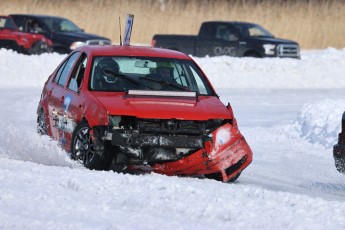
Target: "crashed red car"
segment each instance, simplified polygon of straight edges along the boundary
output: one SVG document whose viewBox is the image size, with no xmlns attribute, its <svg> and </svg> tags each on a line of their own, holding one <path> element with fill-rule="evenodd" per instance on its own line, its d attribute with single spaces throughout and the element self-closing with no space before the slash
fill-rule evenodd
<svg viewBox="0 0 345 230">
<path fill-rule="evenodd" d="M 49 78 L 45 84 L 37 111 L 38 133 L 47 134 L 60 142 L 64 149 L 69 152 L 72 158 L 77 160 L 90 169 L 105 170 L 111 167 L 118 171 L 142 170 L 151 171 L 168 175 L 181 175 L 190 176 L 199 175 L 227 182 L 236 180 L 242 172 L 252 161 L 252 152 L 245 139 L 240 133 L 230 103 L 226 106 L 222 103 L 203 72 L 191 58 L 180 52 L 155 48 L 127 46 L 86 46 L 76 49 L 63 61 Z"/>
<path fill-rule="evenodd" d="M 0 48 L 11 49 L 20 53 L 29 54 L 40 54 L 46 52 L 51 52 L 52 50 L 51 45 L 52 47 L 52 41 L 41 34 L 32 34 L 28 33 L 20 32 L 12 18 L 8 16 L 0 16 Z"/>
</svg>

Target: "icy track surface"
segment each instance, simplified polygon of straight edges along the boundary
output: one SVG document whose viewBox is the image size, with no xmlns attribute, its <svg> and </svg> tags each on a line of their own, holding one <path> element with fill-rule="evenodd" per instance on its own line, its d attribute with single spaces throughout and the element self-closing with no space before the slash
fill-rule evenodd
<svg viewBox="0 0 345 230">
<path fill-rule="evenodd" d="M 56 67 L 66 56 L 55 54 L 45 54 L 38 56 L 26 56 L 0 49 L 0 229 L 190 229 L 345 229 L 345 176 L 336 171 L 332 155 L 332 149 L 340 129 L 341 116 L 345 108 L 345 50 L 329 49 L 325 50 L 302 52 L 302 60 L 239 58 L 222 57 L 212 58 L 194 58 L 209 77 L 224 103 L 231 102 L 240 128 L 254 152 L 253 163 L 244 171 L 236 183 L 226 184 L 206 179 L 171 177 L 156 174 L 138 175 L 127 175 L 111 172 L 87 170 L 69 159 L 66 153 L 58 147 L 56 142 L 36 134 L 36 110 L 43 84 Z"/>
</svg>

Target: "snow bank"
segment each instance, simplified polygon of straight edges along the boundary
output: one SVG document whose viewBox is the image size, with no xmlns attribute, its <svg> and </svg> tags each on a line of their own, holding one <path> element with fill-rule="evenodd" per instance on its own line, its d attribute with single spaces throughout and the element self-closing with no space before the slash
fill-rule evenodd
<svg viewBox="0 0 345 230">
<path fill-rule="evenodd" d="M 234 58 L 224 57 L 196 59 L 226 100 L 234 102 L 235 113 L 241 122 L 249 125 L 242 130 L 254 153 L 254 160 L 235 184 L 226 184 L 206 179 L 171 177 L 156 174 L 140 175 L 119 174 L 112 172 L 86 170 L 70 160 L 54 141 L 36 134 L 36 110 L 43 83 L 66 55 L 46 54 L 36 56 L 21 55 L 5 50 L 0 50 L 0 211 L 0 229 L 197 229 L 344 229 L 345 191 L 344 176 L 335 169 L 331 151 L 322 146 L 332 146 L 331 137 L 335 138 L 340 128 L 340 120 L 345 101 L 336 99 L 343 95 L 341 89 L 331 95 L 318 88 L 344 88 L 345 84 L 341 78 L 344 72 L 344 50 L 326 50 L 302 54 L 302 60 Z M 288 131 L 281 129 L 293 120 L 300 111 L 299 115 Z M 323 145 L 309 143 L 303 139 L 312 140 Z M 241 87 L 245 90 L 233 90 Z M 298 135 L 291 138 L 290 134 Z M 301 109 L 303 103 L 308 103 Z"/>
<path fill-rule="evenodd" d="M 44 83 L 47 79 L 50 74 L 52 74 L 55 69 L 58 65 L 67 55 L 60 55 L 56 53 L 47 53 L 39 55 L 33 55 L 29 56 L 27 55 L 19 54 L 11 50 L 0 49 L 0 87 L 35 87 L 37 86 L 42 87 Z"/>
<path fill-rule="evenodd" d="M 287 131 L 294 135 L 298 136 L 311 142 L 319 144 L 327 148 L 331 148 L 337 141 L 338 134 L 341 129 L 341 121 L 342 115 L 345 109 L 345 100 L 336 100 L 327 99 L 314 103 L 309 103 L 304 105 L 296 120 L 287 128 Z"/>
<path fill-rule="evenodd" d="M 236 58 L 224 56 L 220 57 L 204 58 L 193 58 L 205 72 L 211 81 L 215 88 L 244 89 L 316 89 L 345 88 L 345 80 L 344 76 L 345 68 L 345 49 L 339 50 L 328 48 L 330 49 L 314 52 L 302 52 L 302 56 L 301 60 L 290 59 L 270 58 L 261 59 L 253 58 Z"/>
</svg>

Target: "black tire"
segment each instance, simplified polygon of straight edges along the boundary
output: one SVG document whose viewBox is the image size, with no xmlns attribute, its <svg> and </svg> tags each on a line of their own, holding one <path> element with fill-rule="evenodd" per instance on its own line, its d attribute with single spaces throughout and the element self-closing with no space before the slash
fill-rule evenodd
<svg viewBox="0 0 345 230">
<path fill-rule="evenodd" d="M 207 174 L 203 175 L 205 176 L 205 178 L 216 180 L 219 181 L 223 181 L 223 179 L 221 178 L 223 178 L 221 173 L 220 172 L 218 173 Z M 231 179 L 227 181 L 227 183 L 231 183 L 236 181 L 239 177 L 241 174 L 241 172 L 239 172 L 239 173 L 234 176 L 235 177 L 229 178 Z"/>
<path fill-rule="evenodd" d="M 103 143 L 94 143 L 91 138 L 89 125 L 84 121 L 80 122 L 74 130 L 72 137 L 71 148 L 71 158 L 78 161 L 83 164 L 87 168 L 93 170 L 93 169 L 98 170 L 108 170 L 111 164 L 113 159 L 113 155 L 109 149 L 105 147 Z"/>
<path fill-rule="evenodd" d="M 40 54 L 44 53 L 48 51 L 47 48 L 43 48 L 48 46 L 47 45 L 47 44 L 41 41 L 39 41 L 34 44 L 33 44 L 31 48 L 27 50 L 27 54 L 29 55 Z"/>
<path fill-rule="evenodd" d="M 335 165 L 337 170 L 341 173 L 345 174 L 345 158 L 342 158 L 334 157 L 335 161 Z"/>
<path fill-rule="evenodd" d="M 43 111 L 42 111 L 38 114 L 37 119 L 37 132 L 41 135 L 46 135 L 48 134 L 46 122 L 45 117 L 45 115 Z"/>
</svg>

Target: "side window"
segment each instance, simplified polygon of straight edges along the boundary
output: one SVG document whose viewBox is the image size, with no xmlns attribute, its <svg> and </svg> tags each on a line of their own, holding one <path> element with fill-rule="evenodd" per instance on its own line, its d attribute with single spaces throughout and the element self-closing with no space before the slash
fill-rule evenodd
<svg viewBox="0 0 345 230">
<path fill-rule="evenodd" d="M 205 86 L 203 82 L 200 78 L 198 74 L 197 74 L 193 68 L 191 68 L 192 74 L 194 75 L 198 90 L 199 93 L 203 95 L 204 93 L 204 95 L 207 94 L 207 91 Z"/>
<path fill-rule="evenodd" d="M 33 33 L 42 33 L 44 32 L 43 25 L 36 20 L 28 20 L 27 27 L 28 32 Z"/>
<path fill-rule="evenodd" d="M 57 83 L 58 83 L 59 79 L 64 68 L 67 62 L 67 59 L 61 66 L 58 71 L 54 79 L 54 82 Z"/>
<path fill-rule="evenodd" d="M 69 89 L 75 91 L 75 92 L 79 92 L 79 88 L 84 77 L 84 74 L 87 62 L 87 58 L 86 54 L 82 54 L 75 67 L 70 78 L 70 80 L 68 86 Z"/>
<path fill-rule="evenodd" d="M 75 63 L 78 56 L 79 56 L 79 52 L 76 52 L 72 54 L 66 63 L 59 78 L 58 83 L 59 85 L 64 86 L 66 84 L 69 74 L 70 73 L 72 68 Z"/>
<path fill-rule="evenodd" d="M 228 26 L 222 25 L 220 25 L 217 27 L 216 38 L 224 40 L 228 40 L 230 32 L 229 31 L 227 27 Z"/>
<path fill-rule="evenodd" d="M 220 39 L 228 41 L 234 41 L 238 39 L 238 35 L 234 29 L 229 27 L 225 25 L 221 25 L 217 27 L 217 31 L 216 36 L 219 40 Z"/>
<path fill-rule="evenodd" d="M 185 72 L 181 65 L 176 65 L 176 68 L 174 70 L 174 78 L 177 84 L 179 84 L 183 86 L 188 87 L 188 85 Z"/>
</svg>

